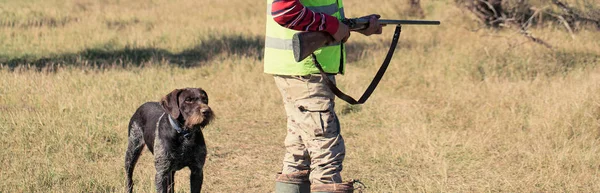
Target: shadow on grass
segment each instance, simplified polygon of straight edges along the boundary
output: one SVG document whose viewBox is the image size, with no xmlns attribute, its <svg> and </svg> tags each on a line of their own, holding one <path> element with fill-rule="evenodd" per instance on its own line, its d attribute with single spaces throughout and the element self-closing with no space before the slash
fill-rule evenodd
<svg viewBox="0 0 600 193">
<path fill-rule="evenodd" d="M 346 57 L 346 61 L 347 63 L 351 63 L 356 62 L 363 58 L 366 53 L 367 55 L 369 48 L 373 45 L 371 45 L 364 43 L 359 43 L 349 42 L 345 45 Z"/>
<path fill-rule="evenodd" d="M 90 48 L 77 53 L 70 53 L 41 58 L 37 58 L 30 56 L 25 56 L 17 58 L 12 58 L 0 55 L 0 64 L 7 66 L 11 71 L 21 67 L 27 67 L 39 70 L 43 69 L 52 71 L 57 66 L 88 66 L 101 68 L 108 67 L 122 67 L 141 66 L 153 62 L 162 62 L 183 67 L 189 67 L 202 66 L 214 59 L 214 57 L 223 54 L 230 56 L 237 56 L 254 57 L 262 60 L 264 45 L 264 38 L 260 36 L 252 36 L 252 37 L 237 35 L 223 36 L 211 38 L 191 48 L 178 53 L 173 53 L 167 50 L 158 48 L 137 48 L 127 47 L 120 49 L 111 49 L 112 45 L 108 44 L 99 48 Z"/>
<path fill-rule="evenodd" d="M 368 43 L 358 42 L 348 42 L 345 47 L 346 55 L 346 59 L 348 63 L 358 62 L 364 58 L 373 57 L 373 55 L 377 55 L 376 61 L 379 61 L 378 65 L 383 62 L 391 44 L 391 40 L 387 40 L 383 42 L 372 42 Z M 402 49 L 412 49 L 412 43 L 407 41 L 403 42 L 399 42 L 396 47 L 394 57 L 397 57 L 402 54 Z M 360 66 L 362 64 L 356 64 Z"/>
<path fill-rule="evenodd" d="M 61 67 L 90 67 L 95 68 L 118 67 L 139 67 L 154 63 L 164 63 L 181 67 L 195 67 L 205 65 L 215 59 L 215 56 L 239 56 L 255 58 L 262 60 L 264 47 L 264 37 L 260 36 L 224 35 L 203 40 L 195 46 L 178 53 L 174 53 L 165 49 L 148 47 L 133 47 L 127 46 L 123 48 L 115 49 L 116 46 L 110 42 L 95 48 L 89 48 L 76 53 L 69 53 L 44 57 L 40 57 L 29 55 L 25 55 L 17 58 L 13 57 L 0 55 L 0 65 L 7 66 L 12 71 L 20 67 L 29 68 L 46 71 L 53 71 Z M 347 58 L 347 62 L 355 62 L 360 60 L 365 57 L 371 57 L 373 51 L 386 53 L 387 49 L 387 41 L 383 44 L 350 42 L 346 46 Z M 379 60 L 383 61 L 383 57 Z"/>
</svg>

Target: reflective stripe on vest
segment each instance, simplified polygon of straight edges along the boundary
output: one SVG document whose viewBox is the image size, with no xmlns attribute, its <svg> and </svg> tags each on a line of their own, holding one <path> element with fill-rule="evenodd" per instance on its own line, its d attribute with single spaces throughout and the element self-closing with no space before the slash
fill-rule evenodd
<svg viewBox="0 0 600 193">
<path fill-rule="evenodd" d="M 271 4 L 272 0 L 267 0 L 267 13 L 264 62 L 264 72 L 269 74 L 292 75 L 302 75 L 320 73 L 314 65 L 310 57 L 300 62 L 295 62 L 293 57 L 292 48 L 292 36 L 299 31 L 292 30 L 281 26 L 274 21 L 271 14 Z M 339 73 L 342 57 L 342 50 L 340 44 L 336 44 L 320 48 L 314 52 L 326 73 Z M 344 18 L 343 7 L 341 0 L 301 0 L 300 2 L 309 9 L 317 13 L 322 13 L 336 17 L 339 19 Z"/>
</svg>

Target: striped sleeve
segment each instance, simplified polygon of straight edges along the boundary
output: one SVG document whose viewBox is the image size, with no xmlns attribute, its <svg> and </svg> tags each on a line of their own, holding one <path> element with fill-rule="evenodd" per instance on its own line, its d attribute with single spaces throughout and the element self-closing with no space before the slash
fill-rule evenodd
<svg viewBox="0 0 600 193">
<path fill-rule="evenodd" d="M 304 6 L 297 0 L 274 0 L 271 7 L 271 15 L 276 22 L 280 25 L 287 28 L 300 31 L 323 31 L 327 32 L 332 35 L 337 31 L 339 26 L 339 22 L 336 17 L 329 15 L 321 13 L 316 13 L 310 10 Z"/>
</svg>

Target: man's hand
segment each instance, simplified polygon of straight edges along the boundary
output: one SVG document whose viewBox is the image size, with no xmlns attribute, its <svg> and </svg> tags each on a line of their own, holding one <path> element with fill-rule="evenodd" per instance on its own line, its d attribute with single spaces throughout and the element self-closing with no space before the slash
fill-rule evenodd
<svg viewBox="0 0 600 193">
<path fill-rule="evenodd" d="M 334 35 L 333 33 L 334 43 L 342 42 L 343 43 L 347 41 L 350 35 L 350 32 L 349 27 L 340 21 L 338 29 Z"/>
<path fill-rule="evenodd" d="M 380 15 L 376 14 L 373 14 L 366 16 L 360 18 L 368 18 L 369 20 L 369 24 L 367 28 L 362 30 L 358 30 L 355 32 L 358 32 L 366 36 L 369 36 L 373 34 L 381 34 L 382 32 L 382 27 L 386 25 L 383 25 L 379 24 L 379 21 Z"/>
</svg>

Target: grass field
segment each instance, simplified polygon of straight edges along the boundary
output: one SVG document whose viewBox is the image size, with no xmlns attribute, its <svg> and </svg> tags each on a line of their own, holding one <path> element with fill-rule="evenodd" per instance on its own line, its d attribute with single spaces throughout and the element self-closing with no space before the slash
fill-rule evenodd
<svg viewBox="0 0 600 193">
<path fill-rule="evenodd" d="M 217 119 L 204 130 L 209 153 L 205 170 L 204 191 L 209 192 L 272 192 L 274 174 L 279 171 L 285 132 L 285 114 L 280 96 L 270 75 L 262 73 L 262 55 L 264 43 L 265 1 L 178 0 L 0 0 L 0 175 L 0 192 L 123 192 L 125 185 L 123 164 L 127 138 L 127 124 L 135 109 L 146 101 L 156 101 L 174 89 L 184 87 L 202 87 L 207 91 Z M 442 21 L 440 26 L 404 26 L 397 52 L 386 75 L 369 101 L 362 106 L 350 106 L 338 99 L 337 107 L 347 148 L 342 177 L 359 179 L 368 186 L 367 192 L 600 192 L 600 33 L 594 29 L 583 29 L 571 35 L 560 24 L 531 29 L 533 35 L 551 44 L 554 50 L 536 44 L 514 31 L 482 28 L 471 14 L 448 1 L 421 1 L 427 19 Z M 394 28 L 387 27 L 382 36 L 364 37 L 354 33 L 349 40 L 347 74 L 338 78 L 339 87 L 354 97 L 363 93 L 385 55 Z M 385 0 L 372 5 L 356 0 L 345 0 L 346 15 L 353 17 L 379 12 L 385 18 L 412 19 L 403 12 L 409 6 L 404 2 Z M 137 165 L 134 178 L 138 192 L 153 192 L 154 169 L 151 154 L 146 150 Z M 176 174 L 176 192 L 188 192 L 188 169 Z"/>
</svg>

